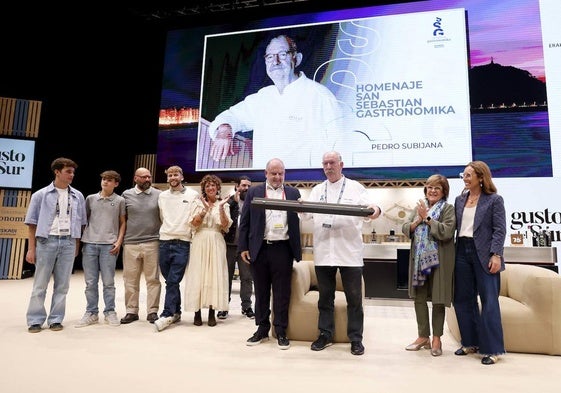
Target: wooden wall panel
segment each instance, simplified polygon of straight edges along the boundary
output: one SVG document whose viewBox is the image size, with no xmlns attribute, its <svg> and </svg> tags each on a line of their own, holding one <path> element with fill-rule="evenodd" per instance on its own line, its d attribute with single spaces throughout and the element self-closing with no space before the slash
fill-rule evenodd
<svg viewBox="0 0 561 393">
<path fill-rule="evenodd" d="M 18 99 L 0 97 L 0 135 L 4 135 L 16 137 L 29 138 L 38 138 L 42 101 L 37 101 Z"/>
<path fill-rule="evenodd" d="M 141 155 L 136 155 L 135 158 L 135 170 L 140 167 L 143 167 L 148 169 L 151 173 L 153 177 L 155 177 L 156 165 L 156 154 L 145 154 Z"/>
<path fill-rule="evenodd" d="M 30 100 L 0 97 L 0 136 L 7 136 L 17 138 L 38 138 L 42 102 Z M 12 237 L 0 237 L 0 279 L 21 279 L 25 257 L 27 237 L 26 235 Z M 27 209 L 31 196 L 31 191 L 27 190 L 7 189 L 0 189 L 0 210 L 4 207 L 18 207 L 23 209 Z"/>
<path fill-rule="evenodd" d="M 25 258 L 27 236 L 15 238 L 0 238 L 0 279 L 21 279 Z M 4 207 L 15 207 L 27 209 L 31 198 L 31 191 L 26 190 L 0 189 L 0 202 L 1 200 L 0 210 Z"/>
</svg>

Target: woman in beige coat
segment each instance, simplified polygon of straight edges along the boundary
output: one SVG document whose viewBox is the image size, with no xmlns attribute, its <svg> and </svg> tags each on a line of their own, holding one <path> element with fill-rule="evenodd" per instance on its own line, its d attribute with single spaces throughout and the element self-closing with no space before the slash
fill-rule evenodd
<svg viewBox="0 0 561 393">
<path fill-rule="evenodd" d="M 422 348 L 431 349 L 432 356 L 440 356 L 442 352 L 441 337 L 443 333 L 445 316 L 445 307 L 450 307 L 452 301 L 453 287 L 453 277 L 455 257 L 454 235 L 456 227 L 456 223 L 454 206 L 446 202 L 449 194 L 449 184 L 447 178 L 441 175 L 432 175 L 427 180 L 424 189 L 425 198 L 420 199 L 409 220 L 403 224 L 402 231 L 411 241 L 409 264 L 409 274 L 408 287 L 409 295 L 414 301 L 418 333 L 418 338 L 404 349 L 411 351 L 417 351 Z M 430 325 L 428 301 L 432 301 L 432 343 L 430 339 Z"/>
</svg>

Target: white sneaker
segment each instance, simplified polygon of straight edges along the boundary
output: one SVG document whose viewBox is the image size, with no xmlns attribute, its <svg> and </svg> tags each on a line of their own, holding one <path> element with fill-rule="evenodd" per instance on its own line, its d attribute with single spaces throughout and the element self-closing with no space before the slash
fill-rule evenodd
<svg viewBox="0 0 561 393">
<path fill-rule="evenodd" d="M 120 325 L 120 321 L 115 311 L 109 311 L 105 316 L 105 323 L 110 325 L 111 326 L 118 326 Z"/>
<path fill-rule="evenodd" d="M 165 329 L 170 326 L 173 322 L 173 317 L 171 316 L 169 317 L 161 317 L 154 322 L 154 326 L 157 332 L 159 332 Z"/>
<path fill-rule="evenodd" d="M 92 313 L 86 312 L 81 319 L 74 327 L 79 328 L 95 324 L 97 324 L 99 320 L 98 315 Z"/>
<path fill-rule="evenodd" d="M 179 313 L 175 313 L 172 317 L 172 323 L 177 323 L 181 321 L 181 314 Z"/>
</svg>

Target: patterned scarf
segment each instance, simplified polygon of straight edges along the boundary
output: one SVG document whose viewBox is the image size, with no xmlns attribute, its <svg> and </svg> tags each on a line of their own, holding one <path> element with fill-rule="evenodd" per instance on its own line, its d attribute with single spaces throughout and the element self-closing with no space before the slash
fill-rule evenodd
<svg viewBox="0 0 561 393">
<path fill-rule="evenodd" d="M 416 227 L 414 235 L 414 265 L 412 281 L 412 286 L 423 286 L 425 281 L 427 280 L 427 276 L 431 273 L 432 269 L 439 266 L 438 249 L 438 243 L 429 237 L 429 225 L 422 223 Z M 444 206 L 445 202 L 442 198 L 429 209 L 428 214 L 432 219 L 438 219 Z M 428 207 L 428 200 L 426 200 L 427 205 Z"/>
</svg>

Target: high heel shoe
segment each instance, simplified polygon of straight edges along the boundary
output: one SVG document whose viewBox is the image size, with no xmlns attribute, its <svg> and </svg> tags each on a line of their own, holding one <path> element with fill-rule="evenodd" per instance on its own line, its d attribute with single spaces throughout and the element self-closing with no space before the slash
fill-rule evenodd
<svg viewBox="0 0 561 393">
<path fill-rule="evenodd" d="M 435 347 L 431 348 L 431 355 L 435 357 L 440 356 L 442 355 L 442 351 L 441 347 L 437 348 L 433 348 Z"/>
<path fill-rule="evenodd" d="M 431 349 L 430 351 L 432 356 L 441 356 L 442 354 L 442 343 L 438 338 L 438 342 L 433 339 L 433 344 L 431 345 Z M 437 344 L 439 345 L 435 345 L 435 341 Z"/>
<path fill-rule="evenodd" d="M 406 350 L 409 351 L 418 351 L 422 348 L 426 349 L 430 349 L 431 347 L 429 339 L 428 338 L 423 341 L 419 343 L 415 343 L 415 342 L 405 347 Z"/>
</svg>

